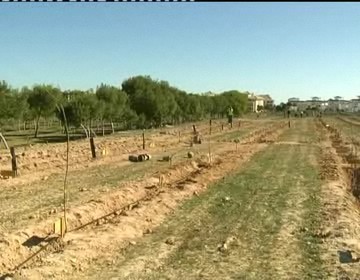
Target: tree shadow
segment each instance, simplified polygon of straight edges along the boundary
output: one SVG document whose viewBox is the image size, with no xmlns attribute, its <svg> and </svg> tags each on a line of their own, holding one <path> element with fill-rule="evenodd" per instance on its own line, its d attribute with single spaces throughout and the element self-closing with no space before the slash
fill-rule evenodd
<svg viewBox="0 0 360 280">
<path fill-rule="evenodd" d="M 46 238 L 40 237 L 36 235 L 34 235 L 32 236 L 24 242 L 23 241 L 22 245 L 29 248 L 36 246 L 37 246 L 43 242 Z"/>
<path fill-rule="evenodd" d="M 67 141 L 67 139 L 66 135 L 56 135 L 54 136 L 38 136 L 38 138 L 36 140 L 37 143 L 62 143 Z M 84 136 L 80 135 L 71 135 L 69 138 L 70 141 L 78 140 L 80 139 L 84 139 Z"/>
</svg>

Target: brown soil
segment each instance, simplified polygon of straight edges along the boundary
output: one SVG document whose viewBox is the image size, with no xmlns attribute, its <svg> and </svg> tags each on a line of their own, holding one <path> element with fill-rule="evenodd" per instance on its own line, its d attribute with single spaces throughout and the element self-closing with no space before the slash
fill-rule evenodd
<svg viewBox="0 0 360 280">
<path fill-rule="evenodd" d="M 57 242 L 52 241 L 50 246 L 35 258 L 25 264 L 18 276 L 28 279 L 47 279 L 52 275 L 62 275 L 78 269 L 82 269 L 91 263 L 92 258 L 110 254 L 113 243 L 121 244 L 126 247 L 131 239 L 142 235 L 146 230 L 150 230 L 157 225 L 183 200 L 201 192 L 209 183 L 220 179 L 227 173 L 238 167 L 240 163 L 248 160 L 253 154 L 267 146 L 266 142 L 273 142 L 281 130 L 287 124 L 280 123 L 267 129 L 261 129 L 239 143 L 238 151 L 234 152 L 235 147 L 227 145 L 218 148 L 209 166 L 209 156 L 170 167 L 161 174 L 165 184 L 158 186 L 159 176 L 144 179 L 140 181 L 130 181 L 121 189 L 105 195 L 80 206 L 70 209 L 67 214 L 69 231 L 60 247 Z M 0 241 L 0 251 L 7 252 L 6 256 L 2 256 L 0 263 L 1 271 L 10 271 L 24 260 L 30 257 L 45 244 L 50 244 L 40 239 L 51 233 L 54 216 L 29 226 L 20 232 L 9 234 L 3 234 Z M 28 247 L 21 245 L 25 242 L 36 237 L 41 240 Z M 135 201 L 139 201 L 123 211 L 121 210 L 124 206 Z M 53 253 L 63 249 L 65 245 L 65 251 L 61 255 Z M 90 222 L 94 222 L 80 230 L 76 229 Z M 101 219 L 98 217 L 109 215 Z M 62 214 L 56 214 L 59 218 Z"/>
<path fill-rule="evenodd" d="M 92 166 L 105 165 L 126 161 L 129 154 L 134 154 L 142 152 L 142 134 L 135 136 L 110 136 L 95 138 L 95 142 L 98 158 L 94 161 L 91 156 L 89 140 L 78 140 L 70 143 L 69 164 L 71 170 L 82 170 Z M 18 171 L 21 176 L 15 179 L 1 180 L 2 186 L 11 186 L 20 185 L 34 181 L 45 179 L 52 174 L 63 173 L 65 169 L 66 157 L 66 143 L 61 143 L 57 144 L 40 144 L 16 148 Z M 188 145 L 193 134 L 191 124 L 177 128 L 171 128 L 152 131 L 146 133 L 146 152 L 153 153 L 157 153 L 175 147 L 181 147 Z M 5 150 L 0 150 L 0 170 L 11 170 L 11 157 L 9 152 Z M 230 131 L 227 127 L 222 132 L 221 127 L 221 121 L 213 121 L 212 138 Z M 202 137 L 208 135 L 209 131 L 207 122 L 197 123 L 197 129 Z M 242 121 L 241 129 L 252 127 L 256 127 L 254 122 L 246 121 Z M 106 155 L 101 155 L 104 148 L 106 151 Z M 177 135 L 180 131 L 180 139 Z"/>
<path fill-rule="evenodd" d="M 324 126 L 318 125 L 318 129 L 322 136 L 321 155 L 319 163 L 322 168 L 321 176 L 326 182 L 323 186 L 322 193 L 323 191 L 323 230 L 320 234 L 324 237 L 323 242 L 324 252 L 323 257 L 327 268 L 336 279 L 360 279 L 360 269 L 359 264 L 356 259 L 360 254 L 360 243 L 359 239 L 360 229 L 360 213 L 359 202 L 352 194 L 351 184 L 352 180 L 351 176 L 352 170 L 351 164 L 347 162 L 343 152 L 349 151 L 343 145 L 344 141 L 336 129 L 332 128 L 325 129 Z M 339 251 L 345 251 L 347 250 L 351 251 L 353 259 L 352 263 L 345 264 L 339 262 Z"/>
</svg>

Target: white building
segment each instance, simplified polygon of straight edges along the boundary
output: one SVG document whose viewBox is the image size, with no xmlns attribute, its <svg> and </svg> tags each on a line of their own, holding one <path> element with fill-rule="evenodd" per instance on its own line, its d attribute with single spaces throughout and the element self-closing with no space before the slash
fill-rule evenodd
<svg viewBox="0 0 360 280">
<path fill-rule="evenodd" d="M 264 98 L 256 95 L 252 93 L 248 95 L 248 111 L 251 112 L 260 112 L 259 107 L 264 108 L 265 102 Z"/>
</svg>

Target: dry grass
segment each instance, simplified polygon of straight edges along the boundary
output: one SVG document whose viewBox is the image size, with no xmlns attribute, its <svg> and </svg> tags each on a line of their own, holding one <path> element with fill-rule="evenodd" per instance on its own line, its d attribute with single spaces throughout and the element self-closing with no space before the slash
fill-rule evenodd
<svg viewBox="0 0 360 280">
<path fill-rule="evenodd" d="M 89 279 L 119 277 L 119 279 L 290 279 L 289 274 L 294 279 L 321 279 L 327 276 L 321 261 L 319 245 L 316 239 L 309 238 L 318 226 L 319 202 L 316 198 L 320 191 L 320 183 L 317 172 L 312 165 L 310 156 L 317 152 L 313 145 L 283 145 L 272 146 L 264 152 L 255 156 L 242 171 L 236 173 L 215 184 L 203 195 L 186 203 L 168 220 L 147 237 L 138 240 L 137 245 L 130 247 L 115 257 L 114 264 L 109 267 L 99 260 L 84 278 Z M 312 141 L 313 133 L 307 133 L 307 129 L 313 129 L 311 122 L 305 120 L 298 123 L 298 129 L 288 130 L 282 137 L 284 141 Z M 227 250 L 220 249 L 223 242 L 227 242 Z M 173 239 L 173 245 L 166 244 L 169 237 Z M 301 228 L 308 228 L 310 232 L 302 233 Z"/>
</svg>

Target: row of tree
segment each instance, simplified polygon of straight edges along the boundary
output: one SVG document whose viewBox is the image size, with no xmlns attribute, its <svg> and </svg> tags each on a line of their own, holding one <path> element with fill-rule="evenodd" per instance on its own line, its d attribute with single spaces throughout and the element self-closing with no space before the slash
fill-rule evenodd
<svg viewBox="0 0 360 280">
<path fill-rule="evenodd" d="M 73 127 L 86 126 L 91 128 L 93 121 L 122 123 L 125 129 L 157 127 L 167 123 L 176 124 L 189 121 L 196 121 L 206 118 L 214 118 L 223 117 L 229 105 L 234 108 L 234 115 L 238 116 L 245 112 L 247 107 L 247 93 L 243 93 L 233 90 L 214 95 L 188 93 L 172 86 L 168 82 L 155 80 L 148 76 L 136 76 L 125 80 L 120 87 L 102 84 L 94 90 L 74 90 L 62 91 L 58 88 L 50 85 L 36 85 L 30 88 L 26 87 L 19 89 L 12 88 L 4 81 L 0 82 L 0 126 L 13 121 L 35 121 L 35 138 L 38 134 L 39 120 L 43 118 L 57 118 L 64 122 L 60 108 L 63 107 L 69 125 Z"/>
</svg>

